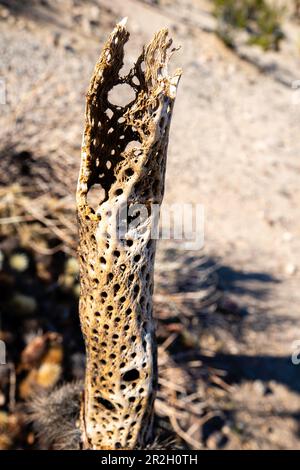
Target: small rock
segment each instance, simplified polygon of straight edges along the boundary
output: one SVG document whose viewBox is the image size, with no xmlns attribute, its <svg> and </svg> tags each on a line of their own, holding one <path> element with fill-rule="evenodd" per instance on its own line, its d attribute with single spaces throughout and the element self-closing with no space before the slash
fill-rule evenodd
<svg viewBox="0 0 300 470">
<path fill-rule="evenodd" d="M 292 263 L 288 263 L 285 267 L 285 272 L 286 274 L 291 276 L 295 274 L 296 274 L 297 270 L 297 267 Z"/>
<path fill-rule="evenodd" d="M 100 16 L 100 7 L 96 5 L 94 5 L 90 7 L 89 12 L 89 18 L 91 18 L 93 20 L 99 20 Z"/>
<path fill-rule="evenodd" d="M 288 232 L 284 232 L 282 236 L 283 241 L 288 242 L 290 242 L 291 241 L 293 237 L 292 233 Z"/>
</svg>

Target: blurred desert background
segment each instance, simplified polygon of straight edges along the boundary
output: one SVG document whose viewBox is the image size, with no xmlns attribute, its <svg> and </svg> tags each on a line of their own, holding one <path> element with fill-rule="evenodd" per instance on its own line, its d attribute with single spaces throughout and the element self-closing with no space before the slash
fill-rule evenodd
<svg viewBox="0 0 300 470">
<path fill-rule="evenodd" d="M 293 342 L 300 339 L 300 210 L 299 206 L 300 192 L 300 90 L 300 7 L 299 2 L 176 0 L 139 1 L 135 0 L 0 0 L 0 75 L 4 99 L 0 107 L 0 337 L 7 347 L 7 363 L 0 366 L 0 449 L 37 449 L 39 444 L 26 415 L 26 405 L 38 390 L 48 391 L 64 383 L 82 379 L 84 374 L 84 350 L 78 319 L 79 282 L 76 255 L 77 238 L 75 194 L 84 121 L 85 93 L 95 64 L 103 44 L 116 22 L 126 16 L 131 37 L 126 47 L 124 74 L 132 65 L 143 47 L 161 27 L 167 27 L 178 49 L 172 60 L 171 68 L 182 67 L 183 73 L 175 106 L 169 145 L 165 204 L 182 203 L 203 204 L 205 211 L 205 244 L 202 250 L 184 250 L 178 241 L 159 242 L 156 266 L 155 315 L 157 320 L 160 383 L 156 407 L 158 435 L 172 436 L 183 449 L 300 449 L 300 366 L 292 364 Z"/>
</svg>

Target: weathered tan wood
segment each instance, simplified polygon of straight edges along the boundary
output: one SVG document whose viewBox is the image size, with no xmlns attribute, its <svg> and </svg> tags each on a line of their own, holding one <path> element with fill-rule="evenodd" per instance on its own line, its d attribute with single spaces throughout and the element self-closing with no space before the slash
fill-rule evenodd
<svg viewBox="0 0 300 470">
<path fill-rule="evenodd" d="M 85 448 L 98 449 L 134 448 L 144 445 L 152 433 L 153 409 L 157 377 L 155 334 L 152 316 L 152 302 L 155 241 L 151 239 L 151 225 L 155 215 L 151 211 L 151 203 L 162 204 L 169 129 L 180 69 L 171 78 L 167 71 L 171 42 L 167 30 L 161 30 L 143 51 L 135 66 L 127 76 L 121 77 L 119 73 L 123 64 L 124 46 L 130 36 L 122 22 L 116 26 L 105 45 L 95 69 L 87 95 L 86 112 L 86 125 L 83 140 L 80 172 L 77 193 L 77 202 L 80 240 L 79 249 L 81 285 L 80 304 L 80 318 L 86 346 L 87 357 L 85 387 L 81 424 Z M 137 229 L 144 234 L 136 238 L 137 232 L 132 229 L 127 231 L 124 238 L 115 237 L 114 225 L 121 208 L 126 202 L 130 209 L 137 203 L 145 205 L 149 213 Z M 110 91 L 118 84 L 128 84 L 134 92 L 134 99 L 125 106 L 117 106 L 110 102 Z M 90 192 L 99 184 L 97 205 L 93 207 L 89 200 Z"/>
</svg>

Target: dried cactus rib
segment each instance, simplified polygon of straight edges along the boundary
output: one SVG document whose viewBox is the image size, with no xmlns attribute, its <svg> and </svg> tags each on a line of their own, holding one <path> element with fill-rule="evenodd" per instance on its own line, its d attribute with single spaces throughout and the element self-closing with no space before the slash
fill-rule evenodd
<svg viewBox="0 0 300 470">
<path fill-rule="evenodd" d="M 81 269 L 80 317 L 87 349 L 87 368 L 82 423 L 85 447 L 96 449 L 134 448 L 143 445 L 151 434 L 154 398 L 157 378 L 155 337 L 152 316 L 152 302 L 155 243 L 151 238 L 151 226 L 154 216 L 151 210 L 151 203 L 160 204 L 163 197 L 169 127 L 180 71 L 170 78 L 167 71 L 171 42 L 166 29 L 158 32 L 151 43 L 147 46 L 128 75 L 121 78 L 120 71 L 123 64 L 124 46 L 130 35 L 121 21 L 111 34 L 96 65 L 87 96 L 86 125 L 83 141 L 81 166 L 77 194 L 80 239 L 79 250 Z M 147 217 L 138 228 L 143 235 L 137 238 L 130 228 L 122 238 L 116 237 L 114 223 L 124 203 L 130 208 L 137 203 L 145 205 L 148 210 Z M 110 92 L 115 85 L 128 84 L 136 97 L 123 107 L 110 103 Z M 92 208 L 89 198 L 93 186 L 99 188 L 97 206 Z"/>
</svg>

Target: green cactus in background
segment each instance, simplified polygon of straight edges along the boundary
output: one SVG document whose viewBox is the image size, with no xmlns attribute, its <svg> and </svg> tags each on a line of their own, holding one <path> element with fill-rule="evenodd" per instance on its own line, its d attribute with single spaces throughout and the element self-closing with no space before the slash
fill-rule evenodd
<svg viewBox="0 0 300 470">
<path fill-rule="evenodd" d="M 218 34 L 229 47 L 234 47 L 234 30 L 239 29 L 245 29 L 249 34 L 249 38 L 248 43 L 259 45 L 265 50 L 273 50 L 278 51 L 280 46 L 280 42 L 284 37 L 281 27 L 281 20 L 284 10 L 283 8 L 268 4 L 265 0 L 213 0 L 214 6 L 214 13 L 218 20 Z"/>
</svg>

